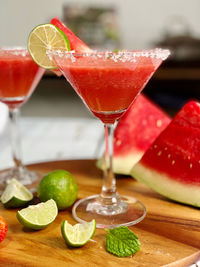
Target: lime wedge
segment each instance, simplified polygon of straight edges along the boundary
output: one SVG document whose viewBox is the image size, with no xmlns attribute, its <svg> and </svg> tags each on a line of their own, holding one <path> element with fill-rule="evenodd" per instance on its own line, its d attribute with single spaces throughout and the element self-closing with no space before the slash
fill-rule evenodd
<svg viewBox="0 0 200 267">
<path fill-rule="evenodd" d="M 55 26 L 51 24 L 41 24 L 34 28 L 30 34 L 28 40 L 28 48 L 29 52 L 36 64 L 37 64 L 41 67 L 47 69 L 57 69 L 57 67 L 53 61 L 48 55 L 47 52 L 49 50 L 54 50 L 69 51 L 70 49 L 70 45 L 69 41 L 67 37 L 60 29 Z"/>
<path fill-rule="evenodd" d="M 36 205 L 32 205 L 17 212 L 17 218 L 22 225 L 28 228 L 35 230 L 39 230 L 44 228 L 54 221 L 58 213 L 57 205 L 53 199 L 52 199 L 42 203 L 40 203 Z"/>
<path fill-rule="evenodd" d="M 80 247 L 86 244 L 93 236 L 95 232 L 96 228 L 96 222 L 94 219 L 90 222 L 81 224 L 76 224 L 73 226 L 66 221 L 68 220 L 63 221 L 61 225 L 61 232 L 64 239 L 67 245 L 73 247 Z"/>
<path fill-rule="evenodd" d="M 22 207 L 26 205 L 27 203 L 33 199 L 33 195 L 32 194 L 28 189 L 15 179 L 13 178 L 7 186 L 3 193 L 2 192 L 1 201 L 5 208 L 13 208 Z"/>
</svg>

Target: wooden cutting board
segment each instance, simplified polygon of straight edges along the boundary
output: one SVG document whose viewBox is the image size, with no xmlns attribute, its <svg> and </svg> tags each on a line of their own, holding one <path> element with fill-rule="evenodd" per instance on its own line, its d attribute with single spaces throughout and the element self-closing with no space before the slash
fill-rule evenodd
<svg viewBox="0 0 200 267">
<path fill-rule="evenodd" d="M 16 218 L 16 210 L 7 210 L 0 206 L 0 215 L 4 217 L 8 224 L 8 232 L 6 238 L 0 245 L 0 266 L 7 267 L 12 266 L 28 267 L 61 266 L 85 266 L 89 267 L 98 266 L 132 266 L 136 267 L 177 266 L 188 266 L 197 261 L 200 257 L 200 210 L 198 209 L 172 202 L 161 196 L 129 177 L 118 177 L 117 180 L 118 193 L 134 196 L 143 202 L 147 209 L 147 216 L 142 222 L 135 226 L 130 227 L 138 236 L 141 243 L 141 250 L 134 257 L 119 258 L 108 253 L 105 248 L 106 236 L 105 230 L 97 229 L 92 241 L 81 248 L 75 249 L 71 249 L 66 246 L 60 232 L 60 225 L 63 219 L 67 219 L 71 224 L 75 223 L 71 214 L 71 209 L 61 211 L 54 222 L 44 230 L 38 231 L 31 231 L 24 228 L 19 223 Z M 71 172 L 75 177 L 79 185 L 79 193 L 78 197 L 81 198 L 100 192 L 101 184 L 101 172 L 95 168 L 95 161 L 89 160 L 66 161 L 50 162 L 31 165 L 30 169 L 46 173 L 55 169 L 65 169 Z"/>
</svg>

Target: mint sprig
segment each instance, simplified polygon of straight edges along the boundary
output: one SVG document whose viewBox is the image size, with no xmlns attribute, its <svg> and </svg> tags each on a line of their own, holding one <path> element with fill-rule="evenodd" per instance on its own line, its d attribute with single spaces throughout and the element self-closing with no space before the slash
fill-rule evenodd
<svg viewBox="0 0 200 267">
<path fill-rule="evenodd" d="M 119 257 L 125 257 L 130 256 L 134 254 L 140 250 L 140 243 L 137 236 L 130 230 L 125 226 L 121 226 L 116 228 L 108 230 L 107 231 L 106 248 L 108 252 L 115 255 Z"/>
</svg>

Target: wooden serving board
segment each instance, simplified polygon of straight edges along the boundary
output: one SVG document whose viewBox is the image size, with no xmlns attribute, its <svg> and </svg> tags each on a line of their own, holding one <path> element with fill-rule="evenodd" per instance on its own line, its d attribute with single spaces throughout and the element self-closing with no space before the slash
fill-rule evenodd
<svg viewBox="0 0 200 267">
<path fill-rule="evenodd" d="M 134 257 L 119 258 L 108 253 L 105 248 L 106 236 L 105 230 L 97 229 L 92 241 L 81 248 L 71 249 L 67 247 L 61 235 L 60 228 L 61 222 L 66 218 L 71 224 L 75 223 L 71 214 L 71 209 L 61 211 L 54 222 L 44 230 L 38 231 L 33 231 L 23 228 L 16 218 L 16 210 L 8 210 L 0 206 L 0 215 L 4 217 L 8 224 L 8 232 L 6 238 L 0 245 L 0 266 L 40 267 L 49 266 L 85 266 L 89 267 L 98 266 L 132 266 L 136 267 L 177 266 L 189 266 L 198 260 L 200 256 L 200 210 L 195 208 L 172 202 L 159 195 L 136 181 L 130 177 L 118 177 L 117 182 L 118 192 L 125 195 L 134 196 L 143 202 L 147 209 L 147 215 L 145 219 L 135 226 L 130 227 L 138 236 L 141 243 L 141 250 Z M 63 161 L 42 163 L 29 166 L 31 170 L 41 171 L 45 173 L 55 169 L 65 169 L 71 172 L 75 177 L 79 185 L 79 193 L 78 197 L 81 198 L 100 192 L 101 184 L 101 172 L 95 168 L 95 161 L 89 160 L 73 160 L 71 161 Z"/>
</svg>

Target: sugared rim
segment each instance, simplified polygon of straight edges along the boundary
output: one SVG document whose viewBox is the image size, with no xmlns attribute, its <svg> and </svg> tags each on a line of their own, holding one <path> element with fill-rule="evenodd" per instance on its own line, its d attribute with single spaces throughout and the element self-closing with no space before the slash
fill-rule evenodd
<svg viewBox="0 0 200 267">
<path fill-rule="evenodd" d="M 52 50 L 48 50 L 47 53 L 50 56 L 55 56 L 71 58 L 86 57 L 92 57 L 117 60 L 124 58 L 124 59 L 128 59 L 140 57 L 147 57 L 160 59 L 164 60 L 170 55 L 170 51 L 168 49 L 156 48 L 155 49 L 151 49 L 132 51 L 123 51 L 125 50 L 115 52 L 109 51 L 96 51 L 80 53 L 76 53 L 74 50 L 70 51 Z"/>
<path fill-rule="evenodd" d="M 4 47 L 0 47 L 0 54 L 8 54 L 8 55 L 10 54 L 18 56 L 19 55 L 25 56 L 29 55 L 28 51 L 26 47 L 16 46 L 4 46 L 6 47 L 2 46 Z"/>
</svg>

